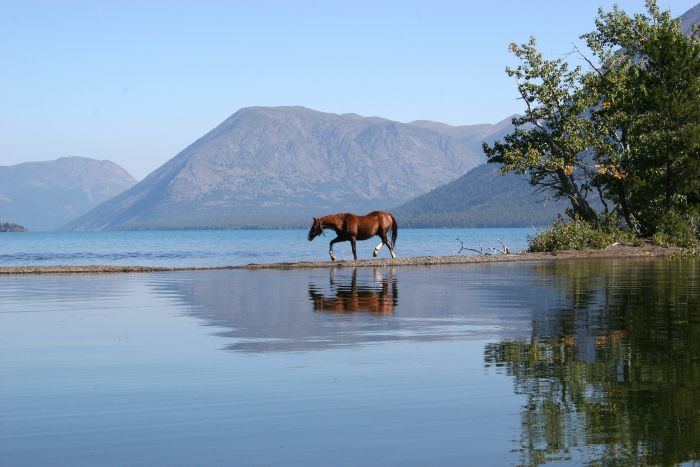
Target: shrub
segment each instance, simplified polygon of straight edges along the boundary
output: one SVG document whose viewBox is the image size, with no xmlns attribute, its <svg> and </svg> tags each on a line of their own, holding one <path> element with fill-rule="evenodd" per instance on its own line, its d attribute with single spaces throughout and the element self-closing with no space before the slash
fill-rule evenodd
<svg viewBox="0 0 700 467">
<path fill-rule="evenodd" d="M 696 235 L 690 223 L 677 214 L 672 212 L 664 216 L 659 223 L 656 231 L 652 237 L 652 242 L 657 245 L 666 247 L 671 246 L 690 248 L 697 246 L 698 242 Z"/>
<path fill-rule="evenodd" d="M 558 218 L 550 228 L 532 237 L 528 237 L 529 251 L 534 252 L 547 251 L 551 252 L 565 250 L 591 248 L 602 249 L 616 242 L 639 244 L 639 240 L 630 232 L 615 226 L 596 226 L 579 218 L 576 218 L 566 222 Z"/>
</svg>

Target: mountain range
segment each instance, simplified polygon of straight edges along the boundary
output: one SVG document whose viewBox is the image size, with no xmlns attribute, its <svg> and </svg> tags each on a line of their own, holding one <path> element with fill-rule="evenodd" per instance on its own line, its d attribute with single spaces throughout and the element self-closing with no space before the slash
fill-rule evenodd
<svg viewBox="0 0 700 467">
<path fill-rule="evenodd" d="M 495 166 L 486 165 L 481 143 L 496 141 L 513 130 L 510 117 L 493 125 L 454 126 L 425 120 L 402 123 L 382 118 L 320 112 L 302 107 L 253 107 L 241 109 L 138 183 L 114 163 L 75 158 L 60 159 L 51 163 L 29 163 L 0 169 L 0 220 L 23 224 L 33 229 L 51 229 L 66 222 L 63 229 L 90 230 L 196 228 L 305 227 L 311 216 L 336 212 L 363 212 L 375 209 L 392 209 L 403 226 L 429 227 L 504 226 L 544 225 L 561 213 L 567 205 L 534 193 L 525 178 L 514 175 L 501 176 Z M 681 29 L 688 35 L 700 19 L 700 3 L 681 16 Z"/>
<path fill-rule="evenodd" d="M 401 123 L 381 118 L 325 113 L 301 107 L 254 107 L 241 109 L 133 187 L 68 224 L 65 228 L 73 230 L 192 228 L 296 227 L 307 225 L 310 216 L 339 211 L 360 212 L 394 207 L 456 178 L 486 161 L 480 146 L 483 139 L 508 127 L 509 123 L 455 127 L 432 122 Z"/>
<path fill-rule="evenodd" d="M 80 157 L 65 157 L 52 161 L 23 163 L 11 166 L 0 166 L 0 222 L 10 222 L 19 224 L 31 230 L 52 230 L 83 214 L 91 209 L 134 185 L 137 181 L 122 168 L 113 162 Z"/>
<path fill-rule="evenodd" d="M 395 208 L 393 212 L 405 227 L 504 227 L 541 226 L 549 224 L 569 206 L 565 201 L 548 198 L 544 193 L 535 193 L 526 176 L 513 174 L 501 175 L 496 164 L 481 164 L 460 177 L 408 201 Z M 513 131 L 512 116 L 494 125 L 479 125 L 455 127 L 440 123 L 423 121 L 411 123 L 428 127 L 447 134 L 451 134 L 465 141 L 480 151 L 483 142 L 493 143 Z"/>
</svg>

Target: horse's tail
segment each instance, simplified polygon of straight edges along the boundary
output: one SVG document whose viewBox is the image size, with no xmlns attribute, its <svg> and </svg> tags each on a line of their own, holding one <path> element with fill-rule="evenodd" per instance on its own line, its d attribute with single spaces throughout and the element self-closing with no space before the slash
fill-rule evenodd
<svg viewBox="0 0 700 467">
<path fill-rule="evenodd" d="M 396 242 L 398 234 L 398 224 L 396 220 L 392 214 L 390 214 L 390 216 L 392 220 L 392 224 L 391 228 L 392 232 L 392 239 L 391 237 L 392 247 L 396 246 Z"/>
</svg>

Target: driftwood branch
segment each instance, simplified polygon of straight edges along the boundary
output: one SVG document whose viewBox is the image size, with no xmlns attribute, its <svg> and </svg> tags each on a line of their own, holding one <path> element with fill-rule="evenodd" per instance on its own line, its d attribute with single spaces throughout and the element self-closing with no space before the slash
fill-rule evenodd
<svg viewBox="0 0 700 467">
<path fill-rule="evenodd" d="M 477 253 L 483 256 L 488 256 L 496 254 L 509 254 L 510 252 L 509 248 L 500 240 L 497 241 L 501 244 L 501 248 L 495 248 L 491 247 L 486 249 L 494 252 L 492 253 L 485 251 L 482 245 L 477 245 L 479 249 L 465 247 L 464 241 L 459 238 L 455 239 L 459 242 L 460 246 L 459 250 L 454 253 L 458 255 L 465 251 L 469 251 Z"/>
<path fill-rule="evenodd" d="M 509 254 L 510 252 L 509 248 L 507 247 L 503 241 L 499 239 L 498 241 L 501 246 L 501 248 L 500 249 L 496 248 L 489 248 L 492 250 L 496 253 L 499 253 L 505 255 Z"/>
</svg>

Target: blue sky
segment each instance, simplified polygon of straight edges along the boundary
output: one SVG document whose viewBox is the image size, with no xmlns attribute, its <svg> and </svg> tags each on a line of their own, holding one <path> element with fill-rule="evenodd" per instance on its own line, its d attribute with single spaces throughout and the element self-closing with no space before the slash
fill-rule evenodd
<svg viewBox="0 0 700 467">
<path fill-rule="evenodd" d="M 423 118 L 454 124 L 493 123 L 521 110 L 512 81 L 505 76 L 504 67 L 514 62 L 507 51 L 508 42 L 525 42 L 531 34 L 537 37 L 541 50 L 551 58 L 568 53 L 579 35 L 592 29 L 598 6 L 609 9 L 615 2 L 628 12 L 643 11 L 643 1 L 618 1 L 588 0 L 555 2 L 550 0 L 458 2 L 438 1 L 254 1 L 245 2 L 183 1 L 0 1 L 0 57 L 3 61 L 0 76 L 0 165 L 70 156 L 115 160 L 139 180 L 243 106 L 301 105 L 323 111 L 385 117 L 404 122 Z M 696 4 L 698 0 L 659 0 L 659 4 L 678 16 Z"/>
</svg>

